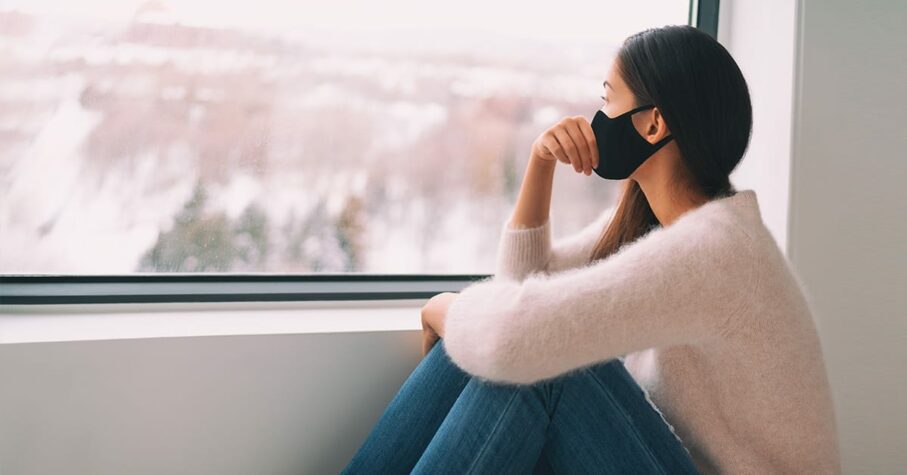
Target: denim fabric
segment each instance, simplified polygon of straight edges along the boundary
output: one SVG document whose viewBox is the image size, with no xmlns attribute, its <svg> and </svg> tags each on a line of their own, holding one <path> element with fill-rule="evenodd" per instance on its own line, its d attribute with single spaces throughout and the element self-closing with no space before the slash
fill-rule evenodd
<svg viewBox="0 0 907 475">
<path fill-rule="evenodd" d="M 531 385 L 502 384 L 473 378 L 454 364 L 446 352 L 443 339 L 439 339 L 404 383 L 342 473 L 347 474 L 424 474 L 544 474 L 548 473 L 645 474 L 697 474 L 688 452 L 625 368 L 620 358 L 589 366 Z"/>
</svg>

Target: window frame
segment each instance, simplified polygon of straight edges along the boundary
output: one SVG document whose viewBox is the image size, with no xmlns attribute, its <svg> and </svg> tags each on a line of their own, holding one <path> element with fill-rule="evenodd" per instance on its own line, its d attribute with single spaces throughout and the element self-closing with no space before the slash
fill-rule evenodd
<svg viewBox="0 0 907 475">
<path fill-rule="evenodd" d="M 83 275 L 0 275 L 0 305 L 96 304 L 202 302 L 334 301 L 426 299 L 443 292 L 458 292 L 473 282 L 491 276 L 487 274 L 393 274 L 347 273 L 292 274 L 236 273 L 151 273 L 145 274 Z M 717 39 L 719 0 L 690 0 L 688 22 Z"/>
<path fill-rule="evenodd" d="M 690 0 L 688 20 L 688 24 L 693 25 L 709 34 L 712 37 L 717 39 L 719 16 L 719 7 L 720 0 Z"/>
<path fill-rule="evenodd" d="M 186 273 L 163 273 L 157 274 L 88 275 L 0 275 L 0 304 L 19 305 L 64 304 L 99 304 L 200 302 L 334 301 L 424 299 L 445 291 L 458 291 L 474 281 L 488 276 L 488 274 L 381 274 L 355 273 L 293 274 Z"/>
</svg>

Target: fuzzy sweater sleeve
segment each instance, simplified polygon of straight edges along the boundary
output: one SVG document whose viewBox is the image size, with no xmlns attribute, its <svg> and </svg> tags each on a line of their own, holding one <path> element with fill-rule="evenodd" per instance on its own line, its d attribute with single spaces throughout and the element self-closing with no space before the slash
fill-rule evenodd
<svg viewBox="0 0 907 475">
<path fill-rule="evenodd" d="M 449 307 L 445 321 L 445 347 L 453 362 L 466 372 L 481 379 L 505 383 L 530 384 L 586 366 L 647 348 L 702 343 L 724 336 L 750 295 L 754 271 L 752 240 L 738 228 L 722 220 L 710 220 L 700 216 L 698 220 L 681 218 L 667 228 L 657 228 L 604 259 L 554 274 L 532 274 L 521 281 L 493 276 L 474 283 L 463 289 Z"/>
<path fill-rule="evenodd" d="M 549 273 L 576 267 L 588 262 L 594 246 L 614 212 L 615 207 L 608 207 L 579 231 L 556 240 L 552 241 L 552 231 L 550 218 L 541 225 L 534 227 L 513 226 L 509 219 L 503 225 L 497 251 L 495 276 L 512 280 L 521 281 L 534 272 Z"/>
</svg>

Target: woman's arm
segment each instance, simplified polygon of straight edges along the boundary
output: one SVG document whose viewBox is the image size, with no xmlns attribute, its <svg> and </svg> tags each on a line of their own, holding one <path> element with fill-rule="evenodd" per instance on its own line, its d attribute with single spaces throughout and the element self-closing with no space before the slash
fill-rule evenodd
<svg viewBox="0 0 907 475">
<path fill-rule="evenodd" d="M 549 213 L 552 190 L 553 178 L 557 161 L 542 159 L 533 153 L 529 160 L 512 216 L 504 225 L 502 229 L 497 251 L 495 275 L 514 280 L 521 280 L 531 272 L 539 270 L 544 266 L 551 248 L 551 236 L 549 222 Z"/>
<path fill-rule="evenodd" d="M 587 119 L 581 116 L 566 117 L 542 133 L 533 144 L 529 160 L 512 216 L 503 226 L 501 239 L 499 243 L 495 275 L 514 280 L 522 280 L 531 272 L 547 269 L 549 259 L 556 265 L 561 262 L 576 261 L 567 254 L 579 250 L 574 246 L 565 246 L 567 241 L 556 243 L 552 254 L 549 214 L 554 173 L 558 161 L 572 165 L 575 171 L 590 176 L 592 167 L 598 166 L 598 154 L 593 132 Z"/>
<path fill-rule="evenodd" d="M 539 156 L 533 154 L 530 157 L 512 216 L 509 222 L 511 228 L 532 228 L 537 227 L 548 221 L 554 175 L 557 161 L 539 158 Z"/>
<path fill-rule="evenodd" d="M 521 281 L 487 278 L 463 289 L 447 310 L 445 318 L 445 345 L 453 361 L 473 376 L 494 381 L 527 384 L 559 375 L 577 368 L 648 348 L 707 342 L 723 336 L 735 325 L 741 309 L 751 291 L 755 265 L 750 238 L 732 223 L 711 219 L 694 220 L 682 218 L 668 227 L 657 229 L 615 253 L 591 265 L 551 275 L 532 275 Z"/>
<path fill-rule="evenodd" d="M 578 231 L 553 241 L 550 219 L 540 226 L 529 228 L 514 228 L 512 223 L 506 223 L 502 229 L 497 252 L 495 275 L 508 278 L 512 280 L 521 281 L 533 272 L 552 273 L 574 268 L 588 263 L 594 247 L 614 213 L 615 207 L 609 207 L 602 211 L 590 222 Z"/>
</svg>

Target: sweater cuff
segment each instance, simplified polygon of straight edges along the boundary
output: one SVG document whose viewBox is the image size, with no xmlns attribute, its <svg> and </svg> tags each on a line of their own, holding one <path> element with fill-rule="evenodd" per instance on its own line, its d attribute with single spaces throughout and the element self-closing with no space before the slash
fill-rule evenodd
<svg viewBox="0 0 907 475">
<path fill-rule="evenodd" d="M 510 227 L 510 220 L 506 221 L 502 227 L 498 250 L 495 275 L 514 280 L 521 281 L 533 272 L 542 271 L 547 263 L 551 248 L 551 223 L 549 218 L 541 225 L 534 227 Z"/>
</svg>

